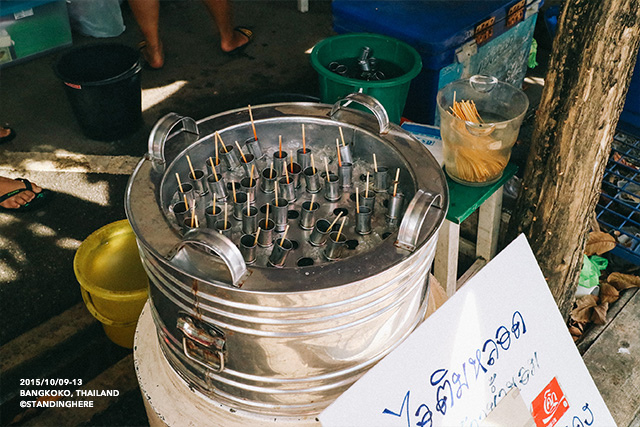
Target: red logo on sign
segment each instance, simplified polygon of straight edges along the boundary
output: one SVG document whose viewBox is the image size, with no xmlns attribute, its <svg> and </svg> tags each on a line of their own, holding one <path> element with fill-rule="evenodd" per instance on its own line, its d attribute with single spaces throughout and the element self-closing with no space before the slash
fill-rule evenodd
<svg viewBox="0 0 640 427">
<path fill-rule="evenodd" d="M 569 405 L 555 377 L 554 377 L 536 398 L 532 401 L 532 413 L 537 427 L 553 427 L 568 410 Z"/>
</svg>

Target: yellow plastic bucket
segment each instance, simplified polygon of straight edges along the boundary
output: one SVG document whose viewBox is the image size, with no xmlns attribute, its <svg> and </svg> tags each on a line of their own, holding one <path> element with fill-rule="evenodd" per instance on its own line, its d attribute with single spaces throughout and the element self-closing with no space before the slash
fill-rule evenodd
<svg viewBox="0 0 640 427">
<path fill-rule="evenodd" d="M 148 278 L 143 268 L 139 255 L 134 233 L 128 221 L 124 219 L 107 225 L 93 232 L 79 247 L 74 258 L 74 271 L 81 288 L 82 297 L 90 313 L 101 322 L 107 336 L 115 343 L 123 347 L 132 348 L 137 320 L 148 296 Z"/>
</svg>

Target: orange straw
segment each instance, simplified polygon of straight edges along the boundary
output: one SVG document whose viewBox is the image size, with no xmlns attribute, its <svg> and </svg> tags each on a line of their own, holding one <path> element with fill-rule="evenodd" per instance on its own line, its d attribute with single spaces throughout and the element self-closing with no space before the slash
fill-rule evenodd
<svg viewBox="0 0 640 427">
<path fill-rule="evenodd" d="M 279 158 L 282 158 L 282 137 L 283 136 L 279 135 Z"/>
</svg>

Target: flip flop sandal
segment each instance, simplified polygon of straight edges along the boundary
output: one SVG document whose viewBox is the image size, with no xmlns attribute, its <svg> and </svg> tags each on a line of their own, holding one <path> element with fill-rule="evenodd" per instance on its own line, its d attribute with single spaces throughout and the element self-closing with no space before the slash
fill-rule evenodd
<svg viewBox="0 0 640 427">
<path fill-rule="evenodd" d="M 9 212 L 13 211 L 14 212 L 18 211 L 21 212 L 38 209 L 52 199 L 54 193 L 50 190 L 42 189 L 39 193 L 35 193 L 35 196 L 32 200 L 18 208 L 5 208 L 0 205 L 0 211 Z M 0 203 L 24 191 L 33 191 L 32 183 L 28 180 L 23 178 L 18 178 L 15 180 L 21 181 L 25 184 L 25 188 L 14 190 L 1 196 L 0 197 Z"/>
<path fill-rule="evenodd" d="M 253 31 L 246 27 L 238 26 L 234 28 L 234 31 L 238 32 L 244 36 L 249 40 L 244 44 L 228 52 L 222 51 L 227 55 L 233 56 L 238 54 L 242 52 L 252 41 L 254 37 Z"/>
<path fill-rule="evenodd" d="M 9 132 L 6 136 L 0 137 L 0 144 L 9 142 L 13 140 L 16 136 L 16 132 L 12 128 L 7 125 L 1 127 L 8 130 Z"/>
<path fill-rule="evenodd" d="M 150 65 L 148 55 L 146 50 L 147 48 L 147 43 L 146 41 L 142 41 L 138 43 L 138 49 L 144 61 L 143 67 L 144 69 L 154 71 L 162 69 L 164 67 L 164 63 L 161 67 L 153 67 Z"/>
</svg>

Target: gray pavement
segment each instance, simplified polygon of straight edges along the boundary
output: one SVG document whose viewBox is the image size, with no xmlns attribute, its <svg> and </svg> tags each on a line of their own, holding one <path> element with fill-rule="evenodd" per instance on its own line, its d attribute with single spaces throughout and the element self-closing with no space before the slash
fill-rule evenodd
<svg viewBox="0 0 640 427">
<path fill-rule="evenodd" d="M 142 70 L 143 108 L 144 126 L 134 134 L 120 141 L 100 142 L 84 138 L 60 82 L 52 70 L 60 51 L 0 70 L 0 122 L 7 122 L 18 132 L 15 141 L 0 146 L 0 174 L 9 177 L 24 177 L 56 192 L 56 198 L 42 210 L 26 213 L 0 213 L 0 346 L 82 300 L 73 270 L 73 257 L 78 246 L 90 233 L 104 225 L 124 218 L 123 199 L 128 176 L 137 160 L 145 153 L 147 136 L 154 122 L 169 111 L 199 119 L 234 108 L 276 99 L 286 93 L 317 95 L 317 75 L 310 65 L 307 52 L 317 42 L 332 35 L 330 2 L 312 2 L 309 13 L 299 13 L 295 1 L 234 1 L 236 24 L 251 27 L 255 33 L 254 42 L 237 58 L 222 54 L 214 25 L 201 1 L 161 1 L 161 32 L 165 46 L 166 66 L 160 71 Z M 142 38 L 127 6 L 123 8 L 126 30 L 122 35 L 111 39 L 100 40 L 73 33 L 73 46 L 106 41 L 115 41 L 134 47 Z"/>
</svg>

